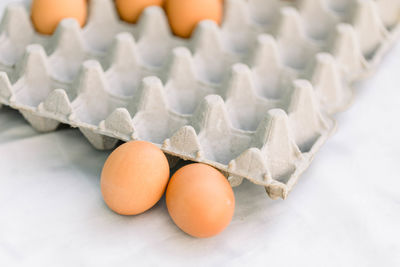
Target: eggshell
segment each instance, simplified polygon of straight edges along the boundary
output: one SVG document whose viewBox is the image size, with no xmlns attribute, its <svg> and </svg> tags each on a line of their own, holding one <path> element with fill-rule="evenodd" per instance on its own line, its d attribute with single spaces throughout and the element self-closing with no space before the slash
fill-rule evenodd
<svg viewBox="0 0 400 267">
<path fill-rule="evenodd" d="M 169 166 L 167 158 L 161 150 L 156 146 L 150 143 L 141 141 L 134 141 L 123 144 L 119 147 L 109 156 L 104 165 L 101 177 L 101 189 L 104 200 L 110 209 L 122 215 L 134 215 L 139 214 L 149 209 L 155 205 L 163 195 L 169 179 Z"/>
<path fill-rule="evenodd" d="M 149 6 L 162 6 L 163 2 L 163 0 L 116 0 L 115 2 L 117 9 L 118 12 L 122 20 L 123 20 L 130 23 L 136 23 L 144 9 Z"/>
<path fill-rule="evenodd" d="M 234 213 L 235 201 L 233 190 L 225 177 L 218 171 L 212 167 L 204 164 L 190 164 L 180 169 L 174 174 L 169 183 L 166 193 L 166 201 L 168 210 L 171 217 L 178 227 L 191 236 L 203 238 L 216 235 L 225 229 L 229 224 Z"/>
<path fill-rule="evenodd" d="M 57 27 L 58 23 L 63 19 L 68 18 L 74 18 L 77 20 L 81 27 L 86 23 L 87 17 L 87 0 L 34 0 L 32 4 L 31 11 L 31 16 L 33 24 L 36 30 L 40 33 L 49 35 L 53 33 Z"/>
<path fill-rule="evenodd" d="M 168 17 L 171 28 L 174 34 L 183 38 L 187 38 L 190 37 L 193 31 L 199 22 L 203 20 L 214 20 L 217 24 L 221 24 L 223 13 L 223 1 L 219 0 L 166 0 L 165 7 L 166 12 Z"/>
</svg>

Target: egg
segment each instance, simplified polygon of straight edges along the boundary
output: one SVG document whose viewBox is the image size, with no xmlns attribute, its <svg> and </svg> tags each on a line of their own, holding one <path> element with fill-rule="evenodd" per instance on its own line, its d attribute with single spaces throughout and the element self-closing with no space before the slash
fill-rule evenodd
<svg viewBox="0 0 400 267">
<path fill-rule="evenodd" d="M 123 20 L 130 23 L 136 23 L 144 9 L 149 6 L 162 6 L 163 2 L 163 0 L 116 0 L 115 2 L 117 9 L 118 12 L 122 20 Z"/>
<path fill-rule="evenodd" d="M 110 154 L 104 165 L 101 176 L 101 191 L 105 202 L 110 209 L 121 215 L 136 215 L 142 213 L 155 205 L 160 199 L 164 193 L 169 179 L 169 164 L 165 155 L 157 146 L 147 142 L 141 141 L 133 141 L 123 144 Z"/>
<path fill-rule="evenodd" d="M 217 24 L 221 24 L 223 13 L 223 1 L 219 0 L 166 0 L 165 7 L 166 12 L 168 17 L 169 23 L 174 34 L 180 37 L 185 38 L 190 37 L 193 31 L 199 22 L 203 20 L 214 20 Z"/>
<path fill-rule="evenodd" d="M 229 224 L 234 213 L 235 201 L 233 190 L 225 177 L 217 170 L 207 165 L 197 163 L 188 165 L 178 170 L 172 177 L 168 185 L 166 193 L 166 202 L 168 211 L 172 219 L 179 228 L 191 236 L 203 238 L 210 237 L 216 235 L 225 229 Z"/>
<path fill-rule="evenodd" d="M 33 0 L 31 10 L 31 16 L 33 24 L 38 33 L 49 35 L 53 33 L 57 27 L 58 23 L 63 19 L 68 18 L 73 18 L 77 20 L 82 28 L 86 22 L 87 18 L 87 0 Z"/>
</svg>

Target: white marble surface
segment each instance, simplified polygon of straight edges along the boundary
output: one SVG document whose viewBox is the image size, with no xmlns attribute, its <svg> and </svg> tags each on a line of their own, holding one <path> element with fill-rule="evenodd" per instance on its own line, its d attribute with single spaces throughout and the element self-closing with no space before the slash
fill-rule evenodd
<svg viewBox="0 0 400 267">
<path fill-rule="evenodd" d="M 398 169 L 400 162 L 400 43 L 388 56 L 376 75 L 361 86 L 356 101 L 350 110 L 337 116 L 339 123 L 338 133 L 324 146 L 309 169 L 286 201 L 272 201 L 267 198 L 263 189 L 247 182 L 235 190 L 237 206 L 232 223 L 221 235 L 208 239 L 195 239 L 184 234 L 171 222 L 163 200 L 143 216 L 121 217 L 107 209 L 102 200 L 99 188 L 99 175 L 107 153 L 94 150 L 77 130 L 63 129 L 53 133 L 37 134 L 17 112 L 7 109 L 0 109 L 0 266 L 190 266 L 244 266 L 400 266 L 400 177 Z M 1 0 L 0 7 L 4 4 L 10 0 Z"/>
</svg>

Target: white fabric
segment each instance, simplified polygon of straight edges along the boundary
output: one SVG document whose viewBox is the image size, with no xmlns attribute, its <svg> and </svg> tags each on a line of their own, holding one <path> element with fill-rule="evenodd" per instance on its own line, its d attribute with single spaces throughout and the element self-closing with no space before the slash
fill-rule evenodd
<svg viewBox="0 0 400 267">
<path fill-rule="evenodd" d="M 235 189 L 236 209 L 232 223 L 221 235 L 208 239 L 197 239 L 187 236 L 176 227 L 170 219 L 163 200 L 154 208 L 142 215 L 133 217 L 125 217 L 114 214 L 103 203 L 99 188 L 99 175 L 108 153 L 94 150 L 78 131 L 73 129 L 62 129 L 52 133 L 37 134 L 16 111 L 2 108 L 0 114 L 0 266 L 190 266 L 244 266 L 400 266 L 400 177 L 398 169 L 400 162 L 400 128 L 399 124 L 400 106 L 400 43 L 388 56 L 376 75 L 361 85 L 355 103 L 348 111 L 338 115 L 339 129 L 318 154 L 310 169 L 303 175 L 294 190 L 286 201 L 268 199 L 263 188 L 247 183 Z M 2 0 L 0 6 L 9 1 Z"/>
</svg>

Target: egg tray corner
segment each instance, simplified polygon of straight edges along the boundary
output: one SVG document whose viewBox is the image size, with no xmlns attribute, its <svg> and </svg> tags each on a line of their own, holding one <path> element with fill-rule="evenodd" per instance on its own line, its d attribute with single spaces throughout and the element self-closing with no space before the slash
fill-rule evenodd
<svg viewBox="0 0 400 267">
<path fill-rule="evenodd" d="M 4 16 L 0 30 L 0 102 L 20 111 L 33 127 L 42 132 L 55 130 L 61 122 L 79 128 L 85 137 L 98 149 L 112 149 L 118 141 L 145 140 L 156 144 L 167 154 L 187 160 L 206 163 L 220 169 L 228 178 L 232 186 L 238 186 L 245 177 L 254 183 L 265 186 L 271 198 L 286 198 L 301 174 L 308 167 L 319 148 L 333 132 L 336 124 L 331 115 L 345 108 L 352 100 L 351 84 L 371 72 L 399 34 L 398 18 L 400 3 L 394 0 L 344 1 L 304 0 L 297 6 L 274 0 L 226 0 L 223 25 L 219 27 L 211 21 L 201 22 L 190 40 L 179 39 L 171 34 L 166 17 L 161 8 L 153 7 L 147 8 L 136 26 L 119 21 L 111 0 L 92 0 L 87 25 L 81 30 L 76 21 L 69 19 L 62 21 L 53 36 L 42 36 L 36 33 L 31 25 L 27 7 L 20 4 L 9 5 Z"/>
</svg>

